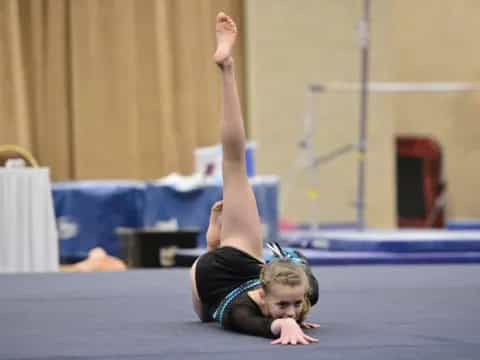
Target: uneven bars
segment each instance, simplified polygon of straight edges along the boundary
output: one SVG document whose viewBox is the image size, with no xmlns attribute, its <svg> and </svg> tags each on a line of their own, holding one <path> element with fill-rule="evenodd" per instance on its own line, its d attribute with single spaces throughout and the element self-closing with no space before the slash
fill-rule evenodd
<svg viewBox="0 0 480 360">
<path fill-rule="evenodd" d="M 405 93 L 420 92 L 469 92 L 480 91 L 480 84 L 457 82 L 371 82 L 367 84 L 368 91 L 372 92 L 387 93 L 397 93 L 401 92 Z M 361 84 L 352 82 L 332 82 L 334 83 L 312 84 L 309 85 L 309 90 L 314 93 L 327 92 L 356 92 L 361 90 Z"/>
</svg>

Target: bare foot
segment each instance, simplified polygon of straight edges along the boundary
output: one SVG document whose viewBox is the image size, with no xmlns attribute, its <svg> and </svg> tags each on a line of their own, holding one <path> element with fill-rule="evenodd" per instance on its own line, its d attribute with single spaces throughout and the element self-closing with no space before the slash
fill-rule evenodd
<svg viewBox="0 0 480 360">
<path fill-rule="evenodd" d="M 237 28 L 233 20 L 223 12 L 219 12 L 216 18 L 216 30 L 217 48 L 213 58 L 218 65 L 222 67 L 231 63 L 232 61 L 231 55 L 233 46 L 235 42 L 237 34 Z"/>
<path fill-rule="evenodd" d="M 207 248 L 209 252 L 215 249 L 220 245 L 221 225 L 221 218 L 223 206 L 223 201 L 218 201 L 212 206 L 211 211 L 209 225 L 206 236 L 207 240 Z"/>
</svg>

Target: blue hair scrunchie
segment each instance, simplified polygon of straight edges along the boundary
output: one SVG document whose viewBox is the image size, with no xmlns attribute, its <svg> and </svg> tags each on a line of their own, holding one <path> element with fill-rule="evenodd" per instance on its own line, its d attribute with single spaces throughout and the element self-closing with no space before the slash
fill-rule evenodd
<svg viewBox="0 0 480 360">
<path fill-rule="evenodd" d="M 301 265 L 308 266 L 308 260 L 296 250 L 289 248 L 283 248 L 276 242 L 270 242 L 266 244 L 268 248 L 272 251 L 272 255 L 265 258 L 265 261 L 268 263 L 272 261 L 279 260 L 288 260 L 297 264 Z"/>
</svg>

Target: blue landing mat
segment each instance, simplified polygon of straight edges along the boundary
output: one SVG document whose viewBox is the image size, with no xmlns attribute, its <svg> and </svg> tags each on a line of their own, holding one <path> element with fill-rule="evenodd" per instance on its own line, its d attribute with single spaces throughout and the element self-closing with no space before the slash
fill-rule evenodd
<svg viewBox="0 0 480 360">
<path fill-rule="evenodd" d="M 334 251 L 327 251 L 307 249 L 300 250 L 307 258 L 311 265 L 346 265 L 369 264 L 437 264 L 474 263 L 480 263 L 480 252 L 430 252 L 410 253 L 378 252 L 370 252 L 364 251 L 360 252 Z"/>
<path fill-rule="evenodd" d="M 476 230 L 480 230 L 480 219 L 455 219 L 457 220 L 452 220 L 448 221 L 446 226 L 448 230 Z"/>
<path fill-rule="evenodd" d="M 456 231 L 434 230 L 369 230 L 359 231 L 345 230 L 323 231 L 294 230 L 296 231 L 284 231 L 279 234 L 279 242 L 285 246 L 326 250 L 332 251 L 369 252 L 374 252 L 378 251 L 385 252 L 405 253 L 420 252 L 476 252 L 480 251 L 480 231 Z"/>
<path fill-rule="evenodd" d="M 379 251 L 374 252 L 364 251 L 328 251 L 312 249 L 299 249 L 308 260 L 311 265 L 342 265 L 397 264 L 399 265 L 404 264 L 459 264 L 480 263 L 480 251 L 476 252 L 430 252 L 408 253 L 383 252 Z M 205 252 L 205 249 L 177 249 L 176 252 L 177 259 L 182 263 L 193 263 L 196 258 Z M 270 250 L 265 250 L 265 256 L 271 255 Z"/>
</svg>

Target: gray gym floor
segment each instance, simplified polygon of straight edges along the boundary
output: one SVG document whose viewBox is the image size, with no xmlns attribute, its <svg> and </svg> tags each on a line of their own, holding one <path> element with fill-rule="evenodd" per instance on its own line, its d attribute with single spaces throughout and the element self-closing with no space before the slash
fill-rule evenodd
<svg viewBox="0 0 480 360">
<path fill-rule="evenodd" d="M 320 283 L 320 302 L 311 312 L 310 319 L 321 324 L 321 328 L 309 332 L 320 340 L 318 344 L 290 346 L 269 345 L 271 340 L 228 332 L 221 329 L 215 323 L 203 324 L 197 321 L 191 308 L 187 269 L 149 270 L 138 270 L 116 273 L 0 274 L 0 359 L 250 359 L 394 359 L 480 359 L 480 265 L 404 265 L 394 266 L 378 265 L 373 266 L 313 267 Z"/>
</svg>

